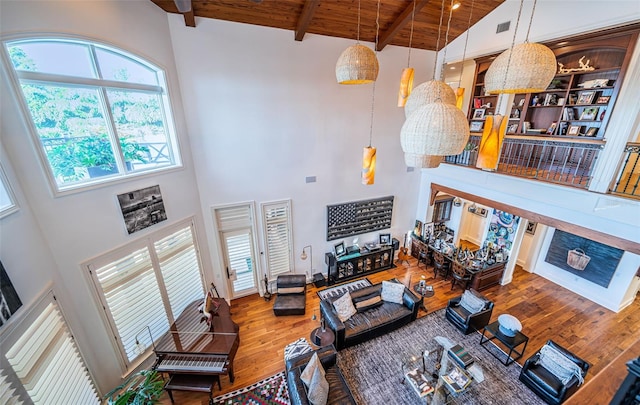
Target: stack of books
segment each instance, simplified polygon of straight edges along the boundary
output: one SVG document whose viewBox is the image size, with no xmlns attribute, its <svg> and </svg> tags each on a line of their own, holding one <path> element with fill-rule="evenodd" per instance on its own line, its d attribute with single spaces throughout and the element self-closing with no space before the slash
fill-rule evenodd
<svg viewBox="0 0 640 405">
<path fill-rule="evenodd" d="M 465 372 L 454 366 L 451 371 L 447 374 L 442 377 L 443 381 L 456 393 L 459 393 L 465 390 L 471 382 L 472 380 Z"/>
<path fill-rule="evenodd" d="M 449 355 L 457 364 L 465 369 L 469 367 L 474 361 L 473 357 L 461 346 L 458 344 L 449 349 Z"/>
<path fill-rule="evenodd" d="M 405 376 L 406 379 L 415 391 L 421 398 L 433 392 L 434 392 L 434 388 L 425 375 L 418 369 L 413 370 L 408 372 Z"/>
</svg>

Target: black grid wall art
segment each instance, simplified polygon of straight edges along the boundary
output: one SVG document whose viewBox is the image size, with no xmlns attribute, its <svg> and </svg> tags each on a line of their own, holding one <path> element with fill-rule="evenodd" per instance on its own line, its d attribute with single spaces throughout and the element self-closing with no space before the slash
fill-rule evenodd
<svg viewBox="0 0 640 405">
<path fill-rule="evenodd" d="M 381 197 L 381 198 L 329 205 L 327 207 L 327 241 L 329 241 L 342 238 L 390 228 L 391 226 L 394 196 Z"/>
</svg>

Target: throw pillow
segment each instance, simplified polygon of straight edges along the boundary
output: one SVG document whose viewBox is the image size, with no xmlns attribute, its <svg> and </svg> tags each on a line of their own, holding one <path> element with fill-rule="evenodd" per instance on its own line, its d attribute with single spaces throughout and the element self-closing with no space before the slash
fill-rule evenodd
<svg viewBox="0 0 640 405">
<path fill-rule="evenodd" d="M 337 313 L 339 319 L 343 322 L 347 321 L 353 315 L 357 312 L 353 304 L 350 294 L 347 292 L 332 303 Z"/>
<path fill-rule="evenodd" d="M 352 298 L 357 312 L 363 312 L 369 309 L 382 305 L 382 300 L 380 292 L 376 292 L 359 297 Z"/>
<path fill-rule="evenodd" d="M 469 312 L 473 314 L 479 312 L 484 309 L 486 301 L 482 298 L 478 297 L 469 290 L 465 290 L 462 296 L 460 301 L 460 305 Z"/>
<path fill-rule="evenodd" d="M 563 384 L 567 384 L 572 376 L 576 376 L 579 382 L 579 386 L 584 381 L 581 368 L 574 362 L 552 346 L 546 345 L 541 348 L 538 363 L 561 380 Z"/>
<path fill-rule="evenodd" d="M 314 353 L 305 367 L 302 372 L 300 377 L 307 387 L 311 384 L 312 377 L 316 369 L 320 369 L 324 375 L 324 369 L 318 357 L 317 353 Z"/>
<path fill-rule="evenodd" d="M 383 301 L 385 301 L 399 304 L 403 304 L 403 296 L 405 287 L 403 284 L 394 282 L 382 281 L 382 290 L 381 297 Z"/>
<path fill-rule="evenodd" d="M 315 369 L 308 387 L 307 398 L 312 405 L 326 405 L 328 400 L 329 384 L 321 367 Z"/>
</svg>

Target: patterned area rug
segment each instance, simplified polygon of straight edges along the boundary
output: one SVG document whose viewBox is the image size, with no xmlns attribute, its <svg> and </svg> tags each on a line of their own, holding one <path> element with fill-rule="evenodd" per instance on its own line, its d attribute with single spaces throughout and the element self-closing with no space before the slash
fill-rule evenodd
<svg viewBox="0 0 640 405">
<path fill-rule="evenodd" d="M 466 391 L 454 400 L 457 405 L 530 405 L 545 404 L 533 392 L 518 380 L 521 367 L 517 362 L 506 367 L 479 345 L 481 334 L 475 333 L 465 336 L 445 319 L 443 309 L 417 320 L 395 331 L 356 346 L 339 351 L 338 363 L 353 393 L 358 404 L 382 404 L 389 405 L 424 404 L 412 390 L 408 384 L 401 384 L 403 373 L 417 367 L 422 368 L 422 351 L 427 350 L 432 354 L 427 356 L 426 367 L 428 371 L 434 371 L 437 356 L 435 353 L 440 347 L 434 339 L 437 336 L 445 337 L 454 343 L 462 345 L 475 359 L 475 363 L 483 369 L 484 381 L 472 383 Z M 499 356 L 505 355 L 490 342 L 487 347 Z M 524 358 L 533 354 L 535 348 L 527 348 Z"/>
<path fill-rule="evenodd" d="M 317 292 L 320 298 L 323 299 L 334 296 L 337 297 L 343 295 L 345 292 L 373 285 L 367 278 L 363 278 L 350 282 L 345 283 L 328 288 Z"/>
<path fill-rule="evenodd" d="M 213 405 L 290 405 L 284 370 L 282 372 L 249 386 L 217 397 L 213 398 Z"/>
</svg>

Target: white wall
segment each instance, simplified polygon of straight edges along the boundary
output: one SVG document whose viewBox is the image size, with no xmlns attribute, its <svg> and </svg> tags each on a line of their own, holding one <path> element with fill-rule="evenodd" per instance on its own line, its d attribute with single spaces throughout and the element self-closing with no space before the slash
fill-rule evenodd
<svg viewBox="0 0 640 405">
<path fill-rule="evenodd" d="M 165 225 L 157 225 L 131 235 L 126 232 L 116 197 L 120 193 L 159 184 L 164 198 L 168 218 L 167 225 L 194 215 L 203 245 L 201 250 L 208 278 L 212 279 L 211 268 L 188 139 L 186 133 L 166 13 L 149 1 L 121 2 L 102 1 L 82 2 L 28 1 L 3 1 L 0 24 L 4 38 L 11 34 L 30 33 L 58 33 L 87 36 L 146 57 L 166 69 L 183 159 L 184 168 L 171 172 L 118 183 L 57 198 L 53 197 L 28 135 L 28 131 L 3 68 L 2 76 L 2 141 L 20 186 L 14 186 L 23 194 L 21 211 L 2 220 L 1 246 L 2 259 L 21 299 L 29 303 L 48 285 L 53 283 L 77 342 L 103 394 L 119 383 L 121 369 L 88 283 L 79 264 L 88 259 L 134 240 Z"/>
<path fill-rule="evenodd" d="M 420 172 L 406 172 L 398 133 L 404 121 L 404 111 L 396 106 L 399 77 L 406 63 L 406 49 L 389 46 L 379 53 L 380 72 L 376 86 L 372 145 L 377 147 L 377 167 L 374 186 L 364 186 L 360 182 L 362 148 L 368 144 L 371 120 L 372 85 L 345 86 L 335 83 L 335 64 L 341 52 L 355 42 L 309 34 L 300 42 L 294 41 L 291 31 L 280 30 L 215 20 L 196 19 L 196 28 L 185 27 L 182 16 L 170 15 L 169 20 L 200 193 L 210 242 L 216 238 L 209 211 L 211 206 L 249 200 L 260 202 L 291 197 L 292 203 L 295 266 L 298 272 L 309 271 L 309 262 L 298 259 L 303 245 L 312 244 L 314 252 L 313 269 L 326 272 L 324 256 L 338 241 L 326 242 L 326 205 L 389 195 L 395 196 L 391 234 L 402 242 L 403 236 L 413 225 Z M 433 52 L 414 51 L 412 61 L 416 71 L 415 84 L 431 79 Z M 375 234 L 358 236 L 360 243 L 378 238 Z M 223 265 L 218 252 L 212 248 L 214 264 Z M 316 176 L 318 182 L 305 184 L 305 176 Z M 352 238 L 346 238 L 345 243 L 350 246 Z"/>
</svg>

